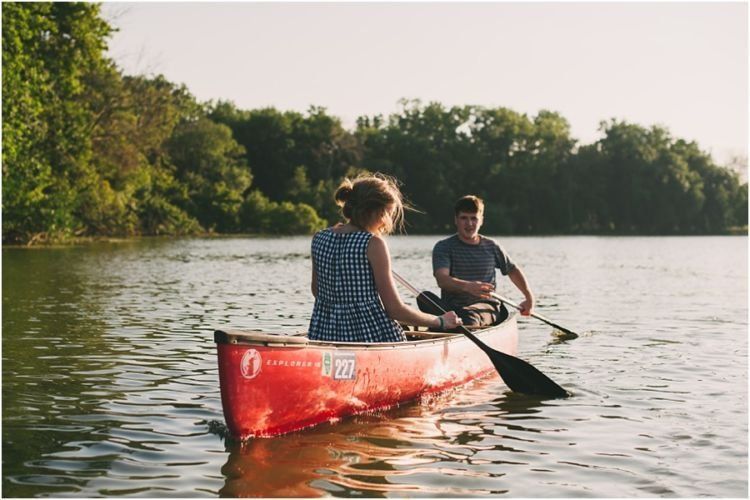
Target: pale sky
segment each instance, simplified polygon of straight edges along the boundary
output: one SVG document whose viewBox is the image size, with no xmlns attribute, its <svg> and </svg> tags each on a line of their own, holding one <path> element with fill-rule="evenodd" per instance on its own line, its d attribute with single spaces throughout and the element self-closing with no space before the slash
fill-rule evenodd
<svg viewBox="0 0 750 500">
<path fill-rule="evenodd" d="M 472 3 L 364 3 L 138 2 L 104 4 L 105 17 L 120 30 L 110 41 L 110 54 L 126 74 L 162 74 L 171 82 L 184 83 L 199 100 L 220 99 L 233 101 L 241 110 L 272 106 L 280 110 L 306 111 L 310 105 L 323 106 L 352 130 L 357 116 L 398 112 L 397 100 L 407 97 L 453 105 L 503 106 L 533 116 L 543 109 L 560 112 L 570 123 L 573 137 L 585 145 L 599 139 L 599 121 L 615 118 L 645 126 L 664 125 L 676 137 L 693 140 L 722 164 L 739 155 L 748 156 L 748 2 L 668 3 L 641 2 L 525 3 L 488 2 Z"/>
</svg>

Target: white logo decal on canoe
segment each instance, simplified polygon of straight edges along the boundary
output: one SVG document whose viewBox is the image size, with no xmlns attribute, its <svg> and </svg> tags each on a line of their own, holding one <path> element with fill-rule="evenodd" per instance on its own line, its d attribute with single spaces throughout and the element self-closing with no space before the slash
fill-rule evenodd
<svg viewBox="0 0 750 500">
<path fill-rule="evenodd" d="M 254 379 L 261 371 L 262 360 L 259 352 L 254 349 L 250 349 L 243 355 L 240 366 L 242 376 L 247 379 Z"/>
</svg>

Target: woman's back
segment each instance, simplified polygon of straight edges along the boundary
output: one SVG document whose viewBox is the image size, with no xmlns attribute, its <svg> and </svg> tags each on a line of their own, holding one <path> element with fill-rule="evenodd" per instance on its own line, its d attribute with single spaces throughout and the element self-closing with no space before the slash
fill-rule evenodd
<svg viewBox="0 0 750 500">
<path fill-rule="evenodd" d="M 366 231 L 338 232 L 329 228 L 316 233 L 312 241 L 312 251 L 313 263 L 317 278 L 317 293 L 308 335 L 313 340 L 364 342 L 393 342 L 405 340 L 402 328 L 387 315 L 378 294 L 372 270 L 367 255 L 367 250 L 372 234 Z"/>
</svg>

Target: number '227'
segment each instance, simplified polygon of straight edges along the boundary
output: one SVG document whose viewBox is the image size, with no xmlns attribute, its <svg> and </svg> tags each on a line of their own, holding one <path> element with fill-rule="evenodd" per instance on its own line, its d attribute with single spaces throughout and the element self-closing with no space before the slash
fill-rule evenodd
<svg viewBox="0 0 750 500">
<path fill-rule="evenodd" d="M 339 380 L 349 380 L 354 379 L 356 364 L 354 355 L 350 357 L 334 357 L 334 379 Z"/>
</svg>

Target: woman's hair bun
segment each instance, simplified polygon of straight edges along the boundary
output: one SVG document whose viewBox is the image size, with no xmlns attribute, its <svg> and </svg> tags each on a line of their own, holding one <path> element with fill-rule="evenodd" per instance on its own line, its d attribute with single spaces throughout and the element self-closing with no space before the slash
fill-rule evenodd
<svg viewBox="0 0 750 500">
<path fill-rule="evenodd" d="M 345 179 L 339 187 L 335 193 L 334 198 L 338 205 L 343 206 L 351 197 L 353 190 L 353 184 L 349 179 Z"/>
</svg>

